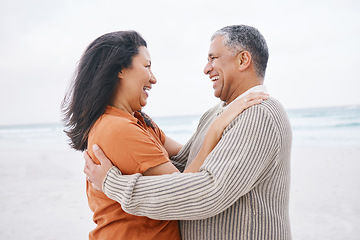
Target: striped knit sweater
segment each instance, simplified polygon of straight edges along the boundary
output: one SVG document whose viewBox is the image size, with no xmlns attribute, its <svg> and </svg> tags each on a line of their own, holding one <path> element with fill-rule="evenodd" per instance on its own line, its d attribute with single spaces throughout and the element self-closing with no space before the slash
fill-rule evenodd
<svg viewBox="0 0 360 240">
<path fill-rule="evenodd" d="M 266 240 L 281 239 L 291 239 L 291 234 L 288 210 L 289 200 L 290 162 L 292 135 L 291 128 L 286 113 L 278 101 L 271 97 L 260 104 L 247 109 L 232 122 L 225 130 L 220 141 L 208 157 L 198 173 L 177 173 L 159 176 L 143 176 L 139 174 L 122 176 L 120 171 L 114 167 L 110 169 L 103 184 L 103 189 L 107 196 L 119 202 L 124 210 L 130 214 L 148 217 L 161 220 L 175 219 L 180 220 L 180 226 L 182 239 L 189 240 L 201 240 L 262 239 Z M 178 167 L 182 167 L 188 158 L 188 163 L 193 160 L 200 148 L 208 128 L 212 122 L 222 110 L 220 103 L 204 114 L 194 135 L 179 153 L 172 159 Z"/>
</svg>

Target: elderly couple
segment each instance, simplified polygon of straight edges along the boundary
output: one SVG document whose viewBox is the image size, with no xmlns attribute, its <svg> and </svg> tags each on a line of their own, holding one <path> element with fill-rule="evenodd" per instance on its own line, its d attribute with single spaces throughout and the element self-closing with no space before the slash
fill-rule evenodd
<svg viewBox="0 0 360 240">
<path fill-rule="evenodd" d="M 89 208 L 94 212 L 93 220 L 98 226 L 88 234 L 90 239 L 155 239 L 159 240 L 192 239 L 213 240 L 250 239 L 291 239 L 288 207 L 289 201 L 290 163 L 292 132 L 286 113 L 280 103 L 274 97 L 269 97 L 263 84 L 268 58 L 268 51 L 265 39 L 256 28 L 244 25 L 226 26 L 215 32 L 211 39 L 207 63 L 203 71 L 213 83 L 214 95 L 222 101 L 206 112 L 201 118 L 196 131 L 189 141 L 183 146 L 167 136 L 141 109 L 147 104 L 148 91 L 157 81 L 151 70 L 151 58 L 145 41 L 136 31 L 122 31 L 105 34 L 91 43 L 84 53 L 79 63 L 72 87 L 64 99 L 63 107 L 67 135 L 71 138 L 71 147 L 85 152 L 85 172 L 87 176 L 87 192 Z"/>
</svg>

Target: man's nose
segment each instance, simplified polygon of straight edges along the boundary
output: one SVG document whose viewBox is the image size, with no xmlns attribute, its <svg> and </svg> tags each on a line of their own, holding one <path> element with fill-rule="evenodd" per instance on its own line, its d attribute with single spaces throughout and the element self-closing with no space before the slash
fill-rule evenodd
<svg viewBox="0 0 360 240">
<path fill-rule="evenodd" d="M 210 73 L 213 69 L 212 64 L 211 66 L 210 62 L 208 62 L 205 67 L 204 70 L 204 74 L 206 75 L 210 74 Z"/>
</svg>

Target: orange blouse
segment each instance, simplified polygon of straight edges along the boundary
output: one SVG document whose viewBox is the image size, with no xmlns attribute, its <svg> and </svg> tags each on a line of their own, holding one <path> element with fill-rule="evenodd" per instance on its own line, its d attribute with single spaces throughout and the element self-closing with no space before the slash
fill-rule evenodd
<svg viewBox="0 0 360 240">
<path fill-rule="evenodd" d="M 160 165 L 169 161 L 169 156 L 163 145 L 165 140 L 165 134 L 154 124 L 154 128 L 150 127 L 146 125 L 143 118 L 140 113 L 135 113 L 133 116 L 128 113 L 113 107 L 108 106 L 104 114 L 99 118 L 90 131 L 88 142 L 88 151 L 93 160 L 97 163 L 99 163 L 92 151 L 92 145 L 96 143 L 102 148 L 106 155 L 121 172 L 127 175 L 137 173 L 143 173 L 150 168 Z M 92 188 L 91 184 L 87 183 L 87 189 L 88 203 L 90 208 L 94 214 L 93 219 L 97 226 L 89 235 L 89 239 L 116 239 L 137 240 L 146 239 L 167 240 L 169 239 L 180 240 L 180 235 L 177 221 L 171 221 L 155 220 L 144 217 L 130 215 L 123 211 L 120 204 L 108 198 L 104 193 L 97 191 Z"/>
</svg>

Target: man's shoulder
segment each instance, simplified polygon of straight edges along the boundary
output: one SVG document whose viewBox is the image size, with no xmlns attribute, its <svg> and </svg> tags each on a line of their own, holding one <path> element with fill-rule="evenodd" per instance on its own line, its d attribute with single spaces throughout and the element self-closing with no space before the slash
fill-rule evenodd
<svg viewBox="0 0 360 240">
<path fill-rule="evenodd" d="M 259 106 L 270 115 L 274 117 L 280 115 L 284 115 L 282 116 L 287 117 L 287 114 L 285 109 L 281 103 L 275 98 L 270 96 L 267 100 L 263 101 Z"/>
<path fill-rule="evenodd" d="M 261 124 L 265 122 L 271 122 L 276 125 L 281 124 L 284 122 L 288 122 L 287 114 L 284 108 L 280 102 L 276 98 L 270 97 L 261 103 L 244 110 L 235 120 L 236 124 L 254 124 L 256 123 Z"/>
<path fill-rule="evenodd" d="M 282 132 L 285 131 L 291 131 L 291 127 L 289 119 L 286 111 L 282 104 L 276 99 L 272 97 L 268 97 L 270 98 L 262 102 L 264 103 L 259 104 L 259 106 L 262 110 L 264 115 L 267 115 L 267 119 L 272 122 L 274 126 L 276 126 L 277 129 Z"/>
</svg>

